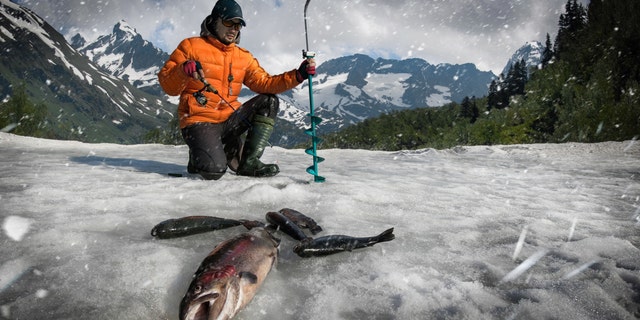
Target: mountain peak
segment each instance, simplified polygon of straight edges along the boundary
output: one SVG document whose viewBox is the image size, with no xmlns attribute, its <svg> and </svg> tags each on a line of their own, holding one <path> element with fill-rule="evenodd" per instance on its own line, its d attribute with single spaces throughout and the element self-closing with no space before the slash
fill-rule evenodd
<svg viewBox="0 0 640 320">
<path fill-rule="evenodd" d="M 545 47 L 541 42 L 537 41 L 530 41 L 532 42 L 527 42 L 515 52 L 505 66 L 502 72 L 503 75 L 507 75 L 512 66 L 519 61 L 524 60 L 528 70 L 530 67 L 537 67 L 541 63 L 542 57 Z"/>
<path fill-rule="evenodd" d="M 138 36 L 138 34 L 135 28 L 134 28 L 130 25 L 124 20 L 121 20 L 117 23 L 116 23 L 113 29 L 113 33 L 116 37 L 117 39 L 124 40 L 130 40 Z"/>
<path fill-rule="evenodd" d="M 120 20 L 114 26 L 112 34 L 100 36 L 95 42 L 86 45 L 80 51 L 95 63 L 113 75 L 120 78 L 126 79 L 135 86 L 144 90 L 155 94 L 162 95 L 162 91 L 157 83 L 157 74 L 164 63 L 169 58 L 168 54 L 157 48 L 151 43 L 143 39 L 141 35 L 130 24 L 124 20 Z"/>
<path fill-rule="evenodd" d="M 138 34 L 137 33 L 136 29 L 129 24 L 124 20 L 121 20 L 115 24 L 113 31 L 114 33 L 118 31 L 121 31 L 134 34 Z"/>
</svg>

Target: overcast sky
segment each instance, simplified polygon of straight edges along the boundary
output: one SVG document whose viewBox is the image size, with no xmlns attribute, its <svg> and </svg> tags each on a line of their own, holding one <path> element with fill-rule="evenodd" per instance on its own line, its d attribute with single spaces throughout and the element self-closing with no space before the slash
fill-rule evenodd
<svg viewBox="0 0 640 320">
<path fill-rule="evenodd" d="M 473 63 L 481 70 L 489 70 L 499 74 L 513 53 L 527 42 L 536 41 L 545 42 L 547 32 L 555 39 L 559 16 L 563 11 L 567 0 L 392 0 L 312 0 L 309 5 L 307 22 L 310 50 L 317 52 L 318 62 L 359 52 L 374 57 L 399 59 L 421 58 L 432 64 L 447 63 L 455 64 Z M 201 21 L 209 14 L 215 2 L 211 0 L 181 1 L 149 0 L 13 0 L 36 12 L 68 38 L 78 32 L 89 40 L 111 32 L 114 25 L 120 20 L 125 20 L 146 39 L 170 54 L 183 38 L 198 34 Z M 301 50 L 305 48 L 304 13 L 305 0 L 237 0 L 242 7 L 247 26 L 242 31 L 241 46 L 251 51 L 270 73 L 278 73 L 297 67 L 301 59 Z M 580 0 L 586 6 L 589 0 Z"/>
</svg>

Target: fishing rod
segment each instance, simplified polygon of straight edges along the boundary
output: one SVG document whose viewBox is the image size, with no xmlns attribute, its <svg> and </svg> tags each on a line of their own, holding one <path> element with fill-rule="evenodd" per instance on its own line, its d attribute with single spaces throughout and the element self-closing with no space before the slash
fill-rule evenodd
<svg viewBox="0 0 640 320">
<path fill-rule="evenodd" d="M 306 172 L 314 176 L 314 182 L 324 182 L 325 178 L 319 175 L 318 170 L 318 163 L 324 161 L 324 158 L 317 156 L 317 146 L 321 139 L 317 137 L 316 130 L 316 126 L 322 122 L 321 118 L 315 115 L 313 93 L 313 76 L 308 74 L 310 112 L 309 115 L 311 124 L 310 128 L 305 130 L 305 134 L 310 135 L 312 142 L 312 146 L 304 151 L 313 157 L 313 165 L 307 168 Z M 306 49 L 302 50 L 303 58 L 306 59 L 311 59 L 315 57 L 315 52 L 309 51 L 309 45 L 307 21 L 307 10 L 311 0 L 306 0 L 304 11 L 304 21 L 305 31 Z"/>
</svg>

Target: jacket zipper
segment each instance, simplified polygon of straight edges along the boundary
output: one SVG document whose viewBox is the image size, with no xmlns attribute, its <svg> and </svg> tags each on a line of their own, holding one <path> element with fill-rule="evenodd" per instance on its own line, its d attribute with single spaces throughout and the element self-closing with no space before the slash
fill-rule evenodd
<svg viewBox="0 0 640 320">
<path fill-rule="evenodd" d="M 232 96 L 233 93 L 232 88 L 232 82 L 234 79 L 232 72 L 232 63 L 229 63 L 229 67 L 228 84 L 228 93 L 229 97 Z"/>
</svg>

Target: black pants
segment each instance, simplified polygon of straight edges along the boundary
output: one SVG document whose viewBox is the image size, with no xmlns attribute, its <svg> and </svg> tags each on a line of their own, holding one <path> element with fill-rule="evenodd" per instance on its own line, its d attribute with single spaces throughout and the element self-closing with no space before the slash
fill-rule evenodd
<svg viewBox="0 0 640 320">
<path fill-rule="evenodd" d="M 184 141 L 189 146 L 190 167 L 203 174 L 217 175 L 221 176 L 226 172 L 227 166 L 227 155 L 225 152 L 225 146 L 240 147 L 241 143 L 241 135 L 249 129 L 254 115 L 258 114 L 276 119 L 279 107 L 279 99 L 274 95 L 267 95 L 263 94 L 250 99 L 234 112 L 228 120 L 222 123 L 198 123 L 185 128 L 181 131 Z M 229 150 L 234 148 L 226 148 Z"/>
</svg>

